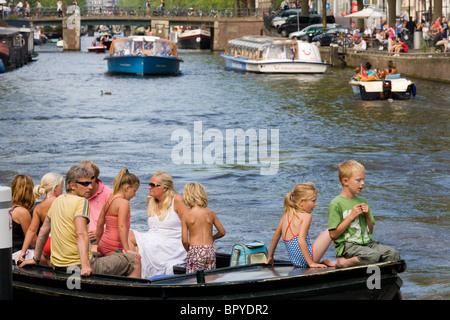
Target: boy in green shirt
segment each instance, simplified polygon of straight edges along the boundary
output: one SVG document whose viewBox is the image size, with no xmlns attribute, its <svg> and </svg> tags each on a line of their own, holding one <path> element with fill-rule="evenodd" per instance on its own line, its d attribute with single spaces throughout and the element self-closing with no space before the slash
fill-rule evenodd
<svg viewBox="0 0 450 320">
<path fill-rule="evenodd" d="M 383 245 L 372 239 L 372 235 L 375 222 L 374 218 L 365 198 L 358 195 L 364 187 L 365 167 L 352 159 L 339 164 L 339 178 L 343 188 L 341 194 L 331 201 L 328 211 L 328 228 L 330 235 L 334 242 L 337 260 L 337 267 L 346 267 L 358 265 L 376 263 L 384 261 L 396 260 L 400 258 L 398 251 L 387 246 Z"/>
</svg>

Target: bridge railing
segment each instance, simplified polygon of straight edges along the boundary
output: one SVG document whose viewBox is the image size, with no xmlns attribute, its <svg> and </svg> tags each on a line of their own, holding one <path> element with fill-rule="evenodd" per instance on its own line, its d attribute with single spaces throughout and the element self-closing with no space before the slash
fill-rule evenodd
<svg viewBox="0 0 450 320">
<path fill-rule="evenodd" d="M 196 19 L 203 18 L 263 18 L 263 11 L 257 8 L 253 9 L 245 8 L 226 8 L 186 7 L 167 7 L 163 9 L 156 7 L 152 7 L 148 8 L 144 6 L 115 6 L 109 7 L 87 6 L 78 7 L 77 11 L 82 16 L 107 16 L 111 17 L 118 16 L 150 17 L 191 17 Z M 21 18 L 61 18 L 65 15 L 72 14 L 74 10 L 73 6 L 69 6 L 59 13 L 56 7 L 31 8 L 29 12 L 23 9 L 17 12 L 12 12 L 9 14 L 15 14 Z"/>
</svg>

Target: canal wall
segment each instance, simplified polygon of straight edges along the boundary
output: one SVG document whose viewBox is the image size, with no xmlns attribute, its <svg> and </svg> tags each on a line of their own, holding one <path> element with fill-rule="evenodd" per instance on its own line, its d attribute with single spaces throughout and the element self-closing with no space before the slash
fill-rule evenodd
<svg viewBox="0 0 450 320">
<path fill-rule="evenodd" d="M 224 51 L 226 47 L 227 42 L 233 39 L 248 35 L 258 35 L 262 34 L 263 30 L 263 25 L 260 19 L 256 19 L 254 21 L 250 20 L 244 20 L 246 21 L 239 20 L 215 21 L 213 31 L 213 50 Z"/>
<path fill-rule="evenodd" d="M 348 48 L 345 52 L 334 52 L 333 47 L 319 47 L 323 59 L 334 66 L 345 65 L 349 67 L 357 67 L 368 62 L 376 69 L 386 68 L 388 61 L 392 60 L 397 69 L 402 75 L 431 80 L 450 82 L 450 55 L 441 53 L 419 53 L 421 51 L 404 54 L 400 54 L 400 56 L 393 56 L 385 52 L 368 51 L 364 52 L 355 52 Z"/>
</svg>

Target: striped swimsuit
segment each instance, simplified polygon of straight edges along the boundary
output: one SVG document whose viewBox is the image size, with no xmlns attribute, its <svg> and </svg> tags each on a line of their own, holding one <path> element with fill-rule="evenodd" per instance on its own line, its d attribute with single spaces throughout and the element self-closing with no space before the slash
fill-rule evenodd
<svg viewBox="0 0 450 320">
<path fill-rule="evenodd" d="M 308 268 L 309 266 L 304 257 L 299 246 L 298 241 L 298 234 L 294 236 L 290 240 L 286 240 L 285 237 L 287 233 L 288 229 L 290 229 L 291 233 L 294 234 L 290 226 L 291 222 L 289 219 L 289 215 L 287 215 L 288 223 L 283 240 L 284 241 L 289 258 L 293 264 L 297 267 L 303 267 Z M 313 248 L 310 242 L 309 234 L 306 235 L 306 241 L 311 258 L 313 257 Z"/>
</svg>

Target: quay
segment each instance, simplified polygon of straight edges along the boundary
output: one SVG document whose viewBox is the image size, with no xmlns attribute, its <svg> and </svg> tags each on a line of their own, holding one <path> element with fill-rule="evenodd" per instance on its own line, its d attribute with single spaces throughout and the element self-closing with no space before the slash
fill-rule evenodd
<svg viewBox="0 0 450 320">
<path fill-rule="evenodd" d="M 191 14 L 187 12 L 176 12 L 168 10 L 165 14 L 153 15 L 147 15 L 142 8 L 129 7 L 125 10 L 121 10 L 117 12 L 93 12 L 83 7 L 68 8 L 65 17 L 59 17 L 55 11 L 37 14 L 32 14 L 29 20 L 35 26 L 48 26 L 63 25 L 64 50 L 80 50 L 80 26 L 87 26 L 90 30 L 93 25 L 124 25 L 124 34 L 129 34 L 132 26 L 149 25 L 156 36 L 168 39 L 174 26 L 191 26 L 207 28 L 211 30 L 212 42 L 211 51 L 224 51 L 228 41 L 237 38 L 247 35 L 262 35 L 281 36 L 272 31 L 267 19 L 271 18 L 264 14 L 262 9 L 242 12 L 227 10 L 223 12 L 210 11 L 216 14 Z M 322 58 L 333 67 L 345 66 L 350 67 L 356 67 L 369 61 L 376 67 L 386 66 L 388 61 L 392 60 L 403 75 L 432 80 L 450 82 L 450 57 L 449 53 L 422 52 L 422 50 L 410 49 L 408 53 L 401 53 L 397 56 L 391 56 L 387 51 L 369 50 L 362 52 L 356 52 L 350 48 L 330 47 L 319 47 Z"/>
<path fill-rule="evenodd" d="M 397 69 L 400 70 L 402 75 L 430 80 L 441 81 L 450 83 L 450 53 L 443 53 L 425 52 L 415 49 L 410 49 L 408 53 L 400 53 L 399 56 L 394 56 L 386 51 L 379 51 L 375 50 L 371 51 L 358 51 L 336 47 L 320 47 L 321 56 L 326 62 L 335 67 L 341 66 L 354 67 L 359 67 L 369 61 L 375 68 L 386 67 L 389 60 L 392 60 Z"/>
</svg>

